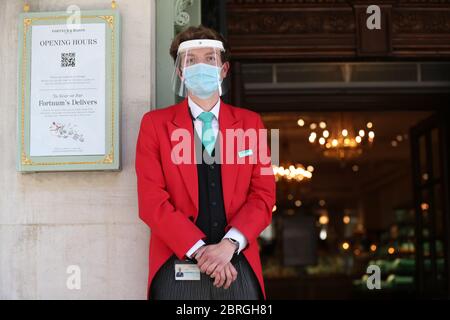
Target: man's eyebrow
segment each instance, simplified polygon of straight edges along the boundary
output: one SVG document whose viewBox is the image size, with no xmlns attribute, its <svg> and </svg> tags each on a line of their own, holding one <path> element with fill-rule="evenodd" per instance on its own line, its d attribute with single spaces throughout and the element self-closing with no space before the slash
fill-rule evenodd
<svg viewBox="0 0 450 320">
<path fill-rule="evenodd" d="M 209 55 L 215 55 L 215 51 L 212 51 L 204 53 L 204 56 Z M 187 56 L 196 56 L 195 54 L 191 53 L 186 53 Z"/>
</svg>

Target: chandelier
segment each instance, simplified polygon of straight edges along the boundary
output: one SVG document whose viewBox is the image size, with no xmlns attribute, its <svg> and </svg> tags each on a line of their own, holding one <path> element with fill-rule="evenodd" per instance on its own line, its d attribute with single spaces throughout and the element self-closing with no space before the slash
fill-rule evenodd
<svg viewBox="0 0 450 320">
<path fill-rule="evenodd" d="M 313 121 L 310 125 L 310 133 L 308 138 L 310 143 L 319 147 L 321 150 L 324 156 L 341 160 L 346 160 L 355 158 L 361 155 L 364 149 L 372 146 L 375 137 L 375 133 L 372 122 L 368 122 L 363 126 L 355 127 L 350 124 L 345 122 L 341 113 L 340 120 L 333 124 L 328 124 L 324 121 L 320 121 L 318 124 Z M 297 123 L 301 126 L 304 125 L 304 121 L 300 118 Z"/>
<path fill-rule="evenodd" d="M 312 178 L 312 172 L 314 171 L 314 167 L 310 165 L 306 168 L 300 164 L 295 165 L 290 165 L 286 168 L 281 166 L 272 165 L 273 171 L 275 176 L 275 180 L 278 181 L 281 179 L 284 179 L 288 181 L 295 181 L 299 182 L 304 180 L 308 180 Z"/>
</svg>

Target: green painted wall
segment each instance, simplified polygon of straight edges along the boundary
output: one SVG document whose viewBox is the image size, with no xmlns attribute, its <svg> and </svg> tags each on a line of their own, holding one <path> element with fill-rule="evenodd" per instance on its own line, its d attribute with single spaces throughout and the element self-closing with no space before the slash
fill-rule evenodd
<svg viewBox="0 0 450 320">
<path fill-rule="evenodd" d="M 171 0 L 156 0 L 156 55 L 155 59 L 156 73 L 155 79 L 156 83 L 156 108 L 163 108 L 177 102 L 177 98 L 172 90 L 171 81 L 173 70 L 173 61 L 169 53 L 170 44 L 175 35 L 189 26 L 194 25 L 199 25 L 201 22 L 201 0 L 192 0 L 190 5 L 188 5 L 183 11 L 189 15 L 189 23 L 184 26 L 177 26 L 175 22 L 176 9 L 182 2 L 189 3 L 189 1 Z"/>
</svg>

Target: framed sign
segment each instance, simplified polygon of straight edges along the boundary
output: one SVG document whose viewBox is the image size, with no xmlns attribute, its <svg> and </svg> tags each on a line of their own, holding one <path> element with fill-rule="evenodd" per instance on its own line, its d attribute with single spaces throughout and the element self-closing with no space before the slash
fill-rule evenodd
<svg viewBox="0 0 450 320">
<path fill-rule="evenodd" d="M 120 16 L 116 10 L 102 10 L 98 11 L 81 11 L 77 24 L 68 12 L 21 13 L 19 21 L 18 136 L 17 170 L 23 172 L 56 171 L 120 170 Z"/>
</svg>

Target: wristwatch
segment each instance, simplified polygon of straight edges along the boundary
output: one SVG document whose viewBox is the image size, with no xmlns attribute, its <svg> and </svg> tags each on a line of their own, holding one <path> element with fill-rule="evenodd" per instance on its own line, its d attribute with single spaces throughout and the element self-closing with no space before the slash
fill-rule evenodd
<svg viewBox="0 0 450 320">
<path fill-rule="evenodd" d="M 236 248 L 235 252 L 237 252 L 240 246 L 240 243 L 236 240 L 232 238 L 228 238 L 227 236 L 226 240 L 227 239 L 231 242 L 236 246 Z"/>
</svg>

